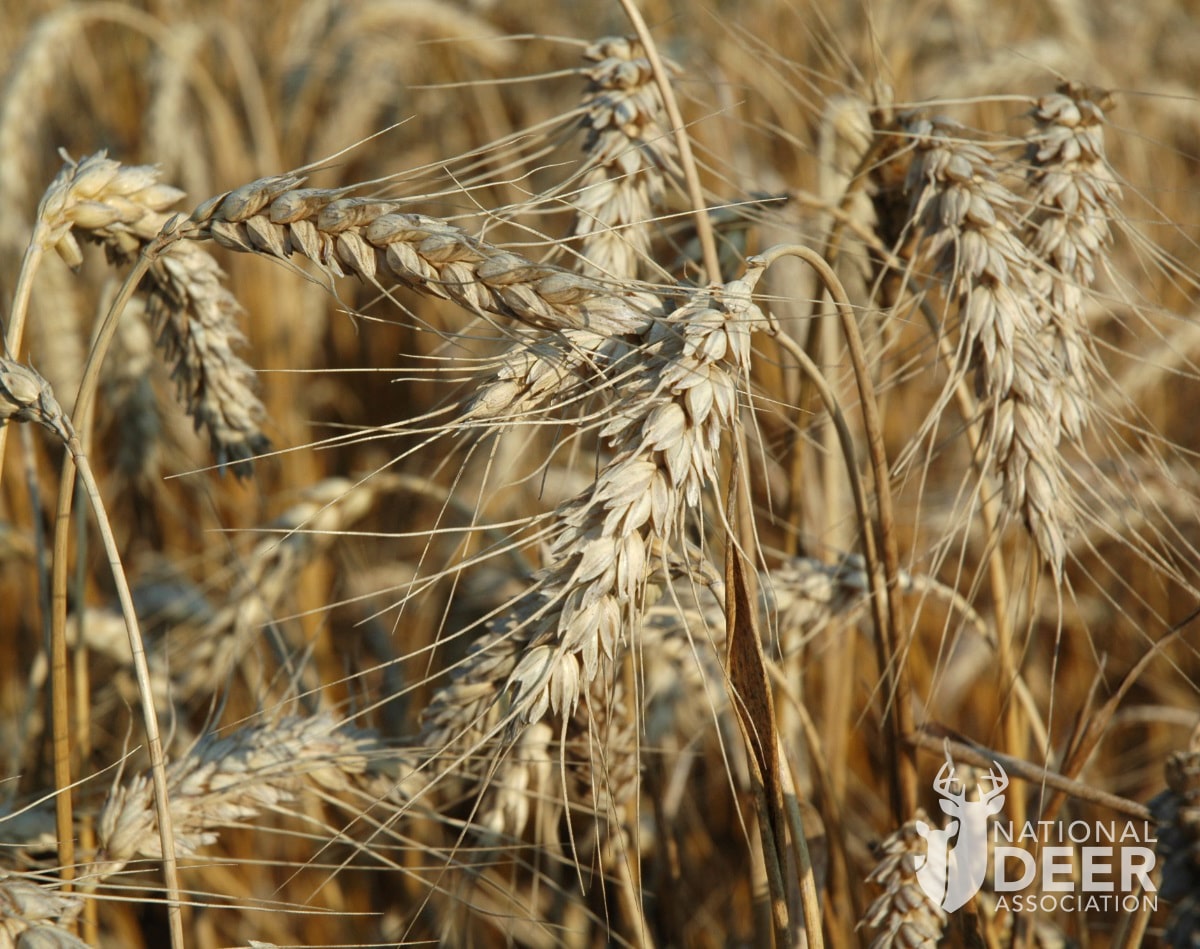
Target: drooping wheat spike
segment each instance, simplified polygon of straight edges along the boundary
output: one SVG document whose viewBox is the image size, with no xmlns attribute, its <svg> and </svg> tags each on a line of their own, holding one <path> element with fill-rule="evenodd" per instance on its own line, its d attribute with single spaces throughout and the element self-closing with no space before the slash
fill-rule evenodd
<svg viewBox="0 0 1200 949">
<path fill-rule="evenodd" d="M 865 567 L 860 556 L 848 555 L 831 564 L 811 557 L 790 558 L 771 571 L 765 590 L 777 619 L 781 641 L 797 635 L 807 637 L 817 634 L 833 618 L 862 605 L 864 595 L 870 590 Z M 906 593 L 911 581 L 903 571 L 899 580 Z"/>
<path fill-rule="evenodd" d="M 494 628 L 471 644 L 466 660 L 454 669 L 448 682 L 440 687 L 422 714 L 420 746 L 431 749 L 446 750 L 460 743 L 469 746 L 491 731 L 503 713 L 496 700 L 516 665 L 520 643 L 513 632 L 521 625 L 520 615 L 512 611 L 502 620 L 497 622 Z"/>
<path fill-rule="evenodd" d="M 194 854 L 217 839 L 217 830 L 240 825 L 294 800 L 303 787 L 316 787 L 335 794 L 348 788 L 358 776 L 366 773 L 373 756 L 380 752 L 380 743 L 374 734 L 342 725 L 326 713 L 310 717 L 285 717 L 240 729 L 224 737 L 209 733 L 168 767 L 171 812 L 176 828 L 176 841 L 179 853 Z M 114 782 L 96 823 L 99 851 L 93 871 L 97 877 L 110 876 L 135 858 L 161 856 L 149 777 L 140 773 L 125 783 Z"/>
<path fill-rule="evenodd" d="M 1053 359 L 1061 368 L 1061 387 L 1054 400 L 1060 406 L 1060 424 L 1067 439 L 1079 439 L 1091 409 L 1091 380 L 1099 363 L 1083 314 L 1084 293 L 1093 285 L 1111 239 L 1110 222 L 1114 217 L 1121 191 L 1106 160 L 1103 135 L 1104 111 L 1112 102 L 1108 95 L 1075 83 L 1064 83 L 1056 93 L 1039 99 L 1033 114 L 1036 125 L 1027 150 L 1030 210 L 1023 239 L 1044 266 L 1039 272 L 1046 322 L 1043 335 Z"/>
<path fill-rule="evenodd" d="M 1193 949 L 1200 944 L 1200 728 L 1194 732 L 1189 751 L 1172 754 L 1167 760 L 1165 770 L 1167 788 L 1150 802 L 1151 811 L 1158 824 L 1156 832 L 1158 861 L 1161 868 L 1160 894 L 1164 900 L 1174 904 L 1165 934 L 1166 944 L 1175 949 Z"/>
<path fill-rule="evenodd" d="M 562 845 L 560 819 L 565 812 L 572 825 L 573 851 L 580 860 L 597 845 L 606 848 L 602 859 L 610 862 L 638 831 L 630 809 L 638 794 L 645 742 L 670 759 L 714 723 L 710 715 L 727 715 L 727 698 L 720 684 L 723 675 L 715 653 L 706 647 L 697 651 L 693 638 L 700 629 L 717 649 L 723 638 L 723 618 L 715 600 L 708 596 L 703 615 L 681 604 L 697 592 L 689 570 L 667 557 L 655 556 L 647 567 L 646 583 L 667 586 L 674 577 L 680 585 L 676 593 L 646 613 L 636 632 L 626 633 L 616 644 L 618 661 L 628 661 L 630 647 L 640 651 L 639 697 L 644 714 L 633 715 L 619 663 L 601 663 L 600 672 L 581 692 L 572 713 L 558 712 L 561 722 L 538 721 L 518 730 L 516 736 L 481 744 L 503 719 L 509 705 L 496 699 L 508 688 L 527 643 L 528 611 L 537 607 L 526 598 L 473 644 L 467 659 L 453 671 L 451 681 L 439 689 L 422 717 L 422 732 L 413 748 L 435 756 L 429 780 L 441 786 L 441 795 L 453 797 L 477 789 L 481 798 L 472 823 L 490 842 L 512 842 L 530 834 L 536 845 L 557 852 Z M 501 754 L 460 757 L 455 752 L 483 747 Z M 728 753 L 738 759 L 741 751 L 733 747 Z"/>
<path fill-rule="evenodd" d="M 928 820 L 923 812 L 918 811 L 917 817 L 907 822 L 880 844 L 878 863 L 868 876 L 867 880 L 884 890 L 869 906 L 860 924 L 872 934 L 871 949 L 931 949 L 938 945 L 947 922 L 946 913 L 927 896 L 917 880 L 917 870 L 926 862 L 927 842 L 917 831 L 917 821 Z"/>
<path fill-rule="evenodd" d="M 83 897 L 79 892 L 64 892 L 56 886 L 56 881 L 36 874 L 13 873 L 0 871 L 0 947 L 16 949 L 86 949 L 87 944 L 69 932 L 67 928 L 82 913 Z"/>
<path fill-rule="evenodd" d="M 259 425 L 266 412 L 255 393 L 253 371 L 234 351 L 243 339 L 235 322 L 242 308 L 221 283 L 222 273 L 212 256 L 194 244 L 174 245 L 153 268 L 165 277 L 150 296 L 149 314 L 159 327 L 159 341 L 175 364 L 174 373 L 180 394 L 197 426 L 208 431 L 211 450 L 220 468 L 228 465 L 234 473 L 243 476 L 250 473 L 249 461 L 269 449 L 271 444 Z"/>
<path fill-rule="evenodd" d="M 616 278 L 636 278 L 647 255 L 651 236 L 648 224 L 663 195 L 665 178 L 678 175 L 674 142 L 650 62 L 636 39 L 609 37 L 589 46 L 584 55 L 593 64 L 583 72 L 589 80 L 583 101 L 586 159 L 577 193 L 570 199 L 577 212 L 572 236 L 582 239 L 580 269 L 586 274 Z"/>
<path fill-rule="evenodd" d="M 529 724 L 549 713 L 569 714 L 576 706 L 581 690 L 596 677 L 602 655 L 611 663 L 625 628 L 636 628 L 643 606 L 649 552 L 655 540 L 666 548 L 679 541 L 684 513 L 697 509 L 705 492 L 717 483 L 721 448 L 737 423 L 740 389 L 749 366 L 751 328 L 764 319 L 749 296 L 761 270 L 725 286 L 719 295 L 700 293 L 648 331 L 639 355 L 645 364 L 639 378 L 626 380 L 599 435 L 612 454 L 589 492 L 562 505 L 555 515 L 557 524 L 548 551 L 550 564 L 536 579 L 530 595 L 537 605 L 521 634 L 525 644 L 508 684 L 515 718 Z"/>
<path fill-rule="evenodd" d="M 649 326 L 629 350 L 639 368 L 613 389 L 600 436 L 607 459 L 591 488 L 555 509 L 546 552 L 548 565 L 534 575 L 526 592 L 516 599 L 432 701 L 424 720 L 420 743 L 428 748 L 470 747 L 492 734 L 507 719 L 509 742 L 549 715 L 569 720 L 578 714 L 583 695 L 602 701 L 593 688 L 603 670 L 611 670 L 641 625 L 648 578 L 667 565 L 672 546 L 683 548 L 682 528 L 687 511 L 696 511 L 705 492 L 717 482 L 720 450 L 736 425 L 744 374 L 748 371 L 750 331 L 765 319 L 749 297 L 761 271 L 753 271 L 716 292 L 699 292 L 669 316 Z M 626 371 L 619 359 L 613 372 Z"/>
<path fill-rule="evenodd" d="M 600 833 L 586 835 L 586 840 L 609 838 L 605 830 L 623 831 L 626 826 L 626 804 L 637 794 L 641 765 L 637 754 L 636 719 L 630 716 L 621 681 L 602 675 L 592 681 L 562 732 L 542 720 L 522 730 L 497 766 L 488 773 L 487 784 L 483 791 L 477 824 L 494 839 L 511 840 L 531 830 L 538 846 L 559 847 L 559 822 L 564 811 L 570 811 L 573 822 L 588 814 Z M 565 739 L 566 753 L 561 756 L 555 741 Z M 558 774 L 559 766 L 565 764 L 570 780 Z M 575 837 L 584 837 L 576 828 Z"/>
<path fill-rule="evenodd" d="M 963 139 L 958 128 L 942 121 L 919 120 L 910 127 L 917 149 L 908 178 L 913 197 L 911 216 L 936 274 L 945 282 L 950 300 L 957 305 L 960 329 L 956 371 L 975 373 L 988 432 L 986 453 L 1001 478 L 1005 510 L 1021 519 L 1056 577 L 1060 577 L 1073 517 L 1065 470 L 1059 456 L 1062 428 L 1061 392 L 1072 384 L 1063 377 L 1067 369 L 1047 351 L 1044 338 L 1048 320 L 1039 274 L 1041 265 L 1021 240 L 1017 198 L 997 177 L 994 156 L 981 145 Z"/>
<path fill-rule="evenodd" d="M 149 311 L 158 323 L 160 345 L 175 363 L 174 374 L 182 397 L 197 427 L 206 429 L 216 461 L 240 475 L 249 474 L 248 460 L 270 447 L 259 423 L 266 413 L 256 394 L 253 370 L 233 351 L 243 340 L 237 323 L 242 308 L 222 283 L 223 274 L 215 260 L 200 245 L 176 241 L 157 259 L 149 271 Z M 121 165 L 101 152 L 77 161 L 68 161 L 42 199 L 38 217 L 47 230 L 47 239 L 69 265 L 76 266 L 82 261 L 79 236 L 102 243 L 113 262 L 127 265 L 157 236 L 170 217 L 164 210 L 182 198 L 182 192 L 161 182 L 155 167 Z"/>
<path fill-rule="evenodd" d="M 483 793 L 477 822 L 487 838 L 497 842 L 521 837 L 532 820 L 535 838 L 539 844 L 554 846 L 558 840 L 558 821 L 566 803 L 561 801 L 561 783 L 556 773 L 559 763 L 558 755 L 554 748 L 556 737 L 555 731 L 548 723 L 539 722 L 522 731 L 496 767 L 490 772 Z"/>
<path fill-rule="evenodd" d="M 208 236 L 230 249 L 286 259 L 296 252 L 335 277 L 353 274 L 371 285 L 390 279 L 421 293 L 453 301 L 469 312 L 498 315 L 541 329 L 586 329 L 606 335 L 640 331 L 662 307 L 653 296 L 634 290 L 614 292 L 612 288 L 564 269 L 535 262 L 471 236 L 461 228 L 440 219 L 401 212 L 399 203 L 367 198 L 344 197 L 342 192 L 297 188 L 300 179 L 288 175 L 258 180 L 202 204 L 192 216 L 199 236 Z"/>
</svg>

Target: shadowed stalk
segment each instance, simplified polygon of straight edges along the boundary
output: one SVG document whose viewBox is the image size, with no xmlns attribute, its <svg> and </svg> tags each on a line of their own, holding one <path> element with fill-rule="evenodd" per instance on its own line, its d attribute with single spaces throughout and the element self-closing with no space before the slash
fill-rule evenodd
<svg viewBox="0 0 1200 949">
<path fill-rule="evenodd" d="M 814 949 L 823 949 L 821 914 L 791 766 L 778 726 L 767 663 L 757 622 L 757 579 L 755 571 L 746 569 L 747 552 L 759 550 L 745 463 L 747 455 L 744 433 L 739 432 L 730 469 L 730 500 L 727 506 L 732 521 L 726 541 L 725 598 L 727 650 L 727 689 L 747 746 L 765 869 L 770 893 L 776 947 L 798 944 L 800 921 L 804 922 L 808 945 Z M 791 880 L 789 855 L 794 855 L 799 879 Z"/>
<path fill-rule="evenodd" d="M 832 223 L 823 240 L 821 257 L 836 271 L 843 247 L 847 228 L 855 223 L 851 210 L 852 203 L 860 197 L 870 180 L 870 171 L 887 141 L 882 135 L 870 139 L 870 145 L 857 161 L 842 191 L 836 207 L 830 210 L 826 202 L 815 202 L 823 212 L 832 213 Z M 807 348 L 810 359 L 815 364 L 826 358 L 833 358 L 828 354 L 837 331 L 832 330 L 831 319 L 824 311 L 824 298 L 819 298 L 814 307 L 812 328 L 809 333 Z M 809 424 L 805 417 L 806 408 L 811 402 L 813 379 L 806 373 L 801 379 L 795 410 L 795 423 L 801 430 Z M 790 496 L 786 519 L 792 530 L 789 534 L 789 552 L 795 552 L 795 538 L 800 536 L 803 512 L 798 492 L 794 492 L 795 497 Z M 797 449 L 793 453 L 789 482 L 794 485 L 800 484 L 804 475 L 804 453 Z M 830 442 L 829 434 L 825 434 L 822 440 Z M 875 234 L 868 232 L 868 236 L 874 239 Z M 872 247 L 878 253 L 880 248 Z"/>
<path fill-rule="evenodd" d="M 795 359 L 805 379 L 821 399 L 838 440 L 859 523 L 866 526 L 860 532 L 866 576 L 871 590 L 870 601 L 875 629 L 877 646 L 883 643 L 887 634 L 887 617 L 877 587 L 877 579 L 882 573 L 879 563 L 874 532 L 869 527 L 871 521 L 869 504 L 857 465 L 853 438 L 836 395 L 805 349 L 785 333 L 773 328 L 777 344 Z M 819 736 L 803 703 L 792 692 L 781 672 L 771 665 L 772 675 L 799 712 L 810 744 L 815 749 L 819 742 Z M 837 864 L 848 880 L 849 869 L 842 823 L 835 819 L 833 835 L 838 842 L 836 852 L 839 858 Z M 825 806 L 836 815 L 839 808 L 833 797 L 833 787 L 826 769 L 820 768 L 818 772 L 828 797 Z M 862 918 L 856 887 L 849 886 L 849 896 L 855 918 Z M 886 659 L 881 652 L 880 665 L 886 669 Z M 807 919 L 808 905 L 806 901 L 805 910 Z"/>
<path fill-rule="evenodd" d="M 775 949 L 794 944 L 792 933 L 797 921 L 792 917 L 787 876 L 788 852 L 777 735 L 772 698 L 755 617 L 756 607 L 747 578 L 743 554 L 734 529 L 745 521 L 748 508 L 739 458 L 733 459 L 728 510 L 732 521 L 725 552 L 725 605 L 727 652 L 726 663 L 727 689 L 747 751 L 757 824 L 769 891 Z"/>
<path fill-rule="evenodd" d="M 834 903 L 832 911 L 846 913 L 846 918 L 861 919 L 863 912 L 859 888 L 850 885 L 851 867 L 841 806 L 837 797 L 817 726 L 803 701 L 796 694 L 784 672 L 777 663 L 770 663 L 768 670 L 777 687 L 797 713 L 809 752 L 809 761 L 819 788 L 830 836 L 834 843 L 833 854 L 834 881 L 831 885 L 832 901 L 841 898 L 844 902 Z M 798 786 L 792 756 L 788 755 L 793 788 Z M 794 796 L 789 802 L 789 811 L 795 801 Z"/>
<path fill-rule="evenodd" d="M 883 651 L 881 672 L 889 682 L 885 705 L 885 715 L 891 726 L 893 741 L 888 748 L 892 758 L 893 792 L 892 806 L 899 822 L 915 810 L 917 797 L 915 759 L 912 753 L 904 751 L 904 737 L 912 732 L 911 685 L 907 670 L 909 635 L 903 631 L 902 606 L 898 588 L 899 557 L 887 462 L 884 450 L 881 420 L 862 342 L 851 305 L 838 277 L 823 257 L 812 249 L 801 245 L 778 245 L 751 259 L 752 263 L 766 267 L 783 256 L 795 256 L 812 267 L 826 287 L 837 308 L 857 381 L 868 451 L 875 483 L 879 533 L 883 556 L 883 599 L 886 603 L 886 635 L 878 640 Z M 861 524 L 865 534 L 873 529 L 871 521 Z M 881 598 L 873 581 L 872 599 Z"/>
<path fill-rule="evenodd" d="M 78 610 L 77 615 L 77 637 L 72 654 L 75 722 L 73 736 L 76 747 L 76 756 L 81 763 L 90 761 L 94 748 L 92 715 L 94 711 L 90 701 L 92 681 L 91 672 L 91 651 L 88 645 L 86 631 L 86 610 Z M 86 898 L 96 892 L 95 884 L 81 883 L 79 889 L 83 897 L 82 932 L 84 940 L 93 946 L 100 942 L 98 900 Z M 86 518 L 76 518 L 76 549 L 75 594 L 77 603 L 85 603 L 87 547 L 88 534 Z M 90 813 L 82 813 L 78 825 L 79 845 L 83 853 L 93 853 L 96 845 L 94 819 Z M 82 480 L 77 480 L 76 493 L 83 490 Z M 48 603 L 46 614 L 47 625 L 50 620 L 51 611 Z"/>
<path fill-rule="evenodd" d="M 1143 804 L 1096 788 L 1084 782 L 1005 753 L 998 749 L 988 748 L 934 733 L 919 731 L 908 739 L 909 744 L 943 758 L 948 752 L 955 761 L 983 769 L 999 764 L 1012 776 L 1023 779 L 1031 784 L 1053 789 L 1061 795 L 1088 802 L 1136 820 L 1150 820 L 1151 811 Z"/>
<path fill-rule="evenodd" d="M 799 896 L 809 949 L 824 949 L 821 907 L 815 880 L 813 864 L 800 806 L 795 768 L 790 754 L 780 739 L 778 753 L 784 765 L 781 770 L 785 788 L 784 800 L 787 817 L 787 823 L 796 853 L 800 892 Z"/>
</svg>

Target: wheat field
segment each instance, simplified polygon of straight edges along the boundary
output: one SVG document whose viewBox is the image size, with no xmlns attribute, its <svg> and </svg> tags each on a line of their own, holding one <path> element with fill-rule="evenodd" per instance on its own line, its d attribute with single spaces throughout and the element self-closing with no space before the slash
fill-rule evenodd
<svg viewBox="0 0 1200 949">
<path fill-rule="evenodd" d="M 1194 301 L 1200 281 L 1200 7 L 1186 2 L 767 2 L 544 4 L 474 0 L 0 2 L 0 754 L 0 947 L 456 946 L 1200 947 L 1200 360 Z"/>
</svg>

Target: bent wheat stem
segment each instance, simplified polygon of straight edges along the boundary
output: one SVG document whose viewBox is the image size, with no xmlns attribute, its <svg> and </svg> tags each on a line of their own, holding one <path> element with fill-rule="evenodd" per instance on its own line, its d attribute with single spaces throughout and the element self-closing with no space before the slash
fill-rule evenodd
<svg viewBox="0 0 1200 949">
<path fill-rule="evenodd" d="M 126 277 L 94 339 L 75 402 L 74 414 L 83 434 L 79 436 L 76 425 L 61 415 L 61 433 L 55 429 L 69 451 L 63 460 L 56 513 L 54 551 L 52 565 L 51 622 L 52 668 L 58 670 L 61 661 L 61 687 L 65 690 L 68 543 L 77 467 L 97 516 L 125 617 L 147 738 L 161 842 L 172 946 L 176 949 L 184 947 L 182 909 L 163 752 L 149 671 L 132 599 L 121 565 L 116 544 L 103 511 L 101 496 L 87 460 L 86 446 L 94 399 L 104 358 L 115 334 L 119 317 L 158 252 L 177 238 L 167 237 L 148 244 Z M 60 799 L 66 798 L 69 817 L 69 783 L 61 786 Z M 59 725 L 56 717 L 56 745 Z"/>
<path fill-rule="evenodd" d="M 167 895 L 172 945 L 176 949 L 183 949 L 182 907 L 175 856 L 174 837 L 167 792 L 166 771 L 146 656 L 132 596 L 102 499 L 87 457 L 71 423 L 64 415 L 48 384 L 31 370 L 8 360 L 0 360 L 0 423 L 12 420 L 37 422 L 62 441 L 82 479 L 95 514 L 122 610 L 141 698 L 154 785 Z M 59 800 L 70 795 L 70 784 L 59 789 Z M 55 566 L 66 561 L 56 553 Z M 73 486 L 74 475 L 63 479 Z M 70 467 L 64 459 L 64 473 Z M 60 518 L 60 526 L 68 518 Z"/>
</svg>

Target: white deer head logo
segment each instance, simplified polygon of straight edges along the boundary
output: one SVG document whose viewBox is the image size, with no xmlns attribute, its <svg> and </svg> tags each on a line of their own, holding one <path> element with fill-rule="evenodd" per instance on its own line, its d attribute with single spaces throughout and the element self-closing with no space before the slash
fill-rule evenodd
<svg viewBox="0 0 1200 949">
<path fill-rule="evenodd" d="M 948 757 L 932 785 L 941 797 L 940 806 L 951 819 L 943 830 L 935 830 L 923 821 L 916 821 L 916 830 L 927 842 L 927 858 L 917 872 L 918 881 L 925 894 L 949 913 L 960 908 L 978 892 L 986 874 L 988 852 L 987 839 L 988 818 L 1001 810 L 1005 799 L 1003 793 L 1010 779 L 997 762 L 980 784 L 978 801 L 966 801 L 966 789 L 957 778 L 952 760 Z M 990 789 L 985 792 L 983 782 L 990 782 Z M 953 844 L 949 841 L 957 832 L 957 841 Z"/>
</svg>

